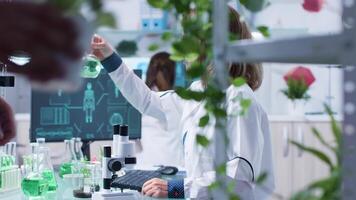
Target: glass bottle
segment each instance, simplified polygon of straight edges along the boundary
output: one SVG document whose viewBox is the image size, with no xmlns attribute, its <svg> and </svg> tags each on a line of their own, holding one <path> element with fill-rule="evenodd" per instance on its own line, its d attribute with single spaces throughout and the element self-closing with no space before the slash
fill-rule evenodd
<svg viewBox="0 0 356 200">
<path fill-rule="evenodd" d="M 46 142 L 45 138 L 36 138 L 36 142 L 39 146 L 39 148 L 44 147 L 45 146 L 45 142 Z"/>
<path fill-rule="evenodd" d="M 75 148 L 76 159 L 79 161 L 83 161 L 85 160 L 82 149 L 81 148 L 83 144 L 81 140 L 81 138 L 77 137 L 78 138 L 74 138 Z"/>
<path fill-rule="evenodd" d="M 48 183 L 39 172 L 38 155 L 38 144 L 36 143 L 31 143 L 31 169 L 30 171 L 25 177 L 22 181 L 21 186 L 23 193 L 30 199 L 32 199 L 45 196 L 47 192 L 48 188 Z"/>
<path fill-rule="evenodd" d="M 74 161 L 76 160 L 74 150 L 74 143 L 70 140 L 64 140 L 65 146 L 65 153 L 63 162 L 60 167 L 59 171 L 59 175 L 62 179 L 64 175 L 68 174 L 72 174 L 72 170 Z"/>
<path fill-rule="evenodd" d="M 43 158 L 39 163 L 39 171 L 44 179 L 48 182 L 48 190 L 49 192 L 53 192 L 57 190 L 57 183 L 56 181 L 52 163 L 51 160 L 50 153 L 50 149 L 47 147 L 43 147 L 43 146 L 39 148 L 39 157 Z"/>
<path fill-rule="evenodd" d="M 84 57 L 84 65 L 81 71 L 81 76 L 84 78 L 97 78 L 100 73 L 101 69 L 103 68 L 100 62 L 94 55 L 90 54 L 88 54 L 88 55 Z"/>
</svg>

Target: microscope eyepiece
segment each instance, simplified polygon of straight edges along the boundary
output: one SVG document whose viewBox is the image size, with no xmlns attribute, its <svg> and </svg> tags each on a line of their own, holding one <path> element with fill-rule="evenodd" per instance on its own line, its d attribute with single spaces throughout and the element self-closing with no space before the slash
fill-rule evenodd
<svg viewBox="0 0 356 200">
<path fill-rule="evenodd" d="M 120 134 L 118 135 L 123 136 L 128 136 L 128 126 L 126 125 L 121 125 L 120 130 Z"/>
<path fill-rule="evenodd" d="M 113 135 L 120 135 L 120 133 L 121 125 L 117 124 L 115 125 L 113 125 Z"/>
</svg>

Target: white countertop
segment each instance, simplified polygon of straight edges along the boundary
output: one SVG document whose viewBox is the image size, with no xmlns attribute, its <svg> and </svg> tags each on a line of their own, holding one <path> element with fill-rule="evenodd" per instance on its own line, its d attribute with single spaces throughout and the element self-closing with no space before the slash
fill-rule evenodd
<svg viewBox="0 0 356 200">
<path fill-rule="evenodd" d="M 280 114 L 282 115 L 268 115 L 269 121 L 272 122 L 326 122 L 330 121 L 330 120 L 329 116 L 324 114 L 316 115 L 295 116 L 290 115 L 286 115 Z M 21 114 L 16 114 L 15 117 L 16 121 L 29 121 L 30 119 L 30 114 L 26 113 L 19 113 Z M 343 121 L 343 116 L 341 115 L 334 115 L 335 119 L 338 121 Z"/>
</svg>

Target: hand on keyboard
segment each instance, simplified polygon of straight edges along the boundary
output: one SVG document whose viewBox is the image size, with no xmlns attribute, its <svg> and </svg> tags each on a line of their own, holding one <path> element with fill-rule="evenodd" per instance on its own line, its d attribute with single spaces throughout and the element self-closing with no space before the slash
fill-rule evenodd
<svg viewBox="0 0 356 200">
<path fill-rule="evenodd" d="M 126 172 L 126 174 L 120 177 L 115 178 L 112 183 L 111 186 L 114 188 L 125 189 L 136 190 L 140 192 L 142 191 L 143 184 L 150 180 L 155 178 L 159 178 L 161 177 L 161 173 L 157 171 L 136 170 L 131 170 Z"/>
<path fill-rule="evenodd" d="M 166 180 L 163 180 L 158 178 L 154 178 L 143 184 L 142 191 L 143 195 L 144 195 L 157 198 L 167 198 L 168 196 L 168 184 Z"/>
</svg>

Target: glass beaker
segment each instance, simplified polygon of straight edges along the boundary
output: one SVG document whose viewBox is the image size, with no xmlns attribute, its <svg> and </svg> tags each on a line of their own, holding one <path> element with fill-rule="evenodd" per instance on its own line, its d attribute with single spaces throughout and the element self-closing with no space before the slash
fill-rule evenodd
<svg viewBox="0 0 356 200">
<path fill-rule="evenodd" d="M 100 73 L 100 72 L 103 67 L 100 62 L 94 55 L 90 54 L 88 54 L 88 55 L 84 57 L 84 65 L 81 71 L 81 77 L 86 78 L 97 78 Z"/>
<path fill-rule="evenodd" d="M 46 142 L 45 138 L 36 138 L 36 143 L 38 143 L 39 147 L 44 147 L 45 146 L 45 142 Z"/>
<path fill-rule="evenodd" d="M 74 148 L 75 147 L 71 146 L 75 144 L 69 140 L 64 140 L 65 146 L 65 153 L 63 162 L 60 167 L 59 171 L 59 175 L 62 179 L 63 177 L 63 176 L 67 174 L 71 174 L 72 173 L 73 161 L 76 159 L 74 153 Z"/>
<path fill-rule="evenodd" d="M 39 169 L 38 143 L 31 143 L 31 153 L 30 160 L 32 161 L 27 161 L 25 162 L 30 163 L 30 167 L 31 167 L 23 179 L 21 183 L 21 187 L 24 194 L 30 199 L 37 199 L 45 196 L 47 192 L 48 188 L 48 181 L 43 178 L 42 174 L 40 174 Z"/>
<path fill-rule="evenodd" d="M 48 190 L 49 192 L 53 192 L 57 190 L 57 183 L 56 181 L 52 163 L 51 160 L 50 153 L 50 149 L 47 147 L 43 147 L 43 146 L 39 148 L 39 157 L 42 158 L 39 163 L 39 171 L 44 179 L 48 182 Z"/>
</svg>

